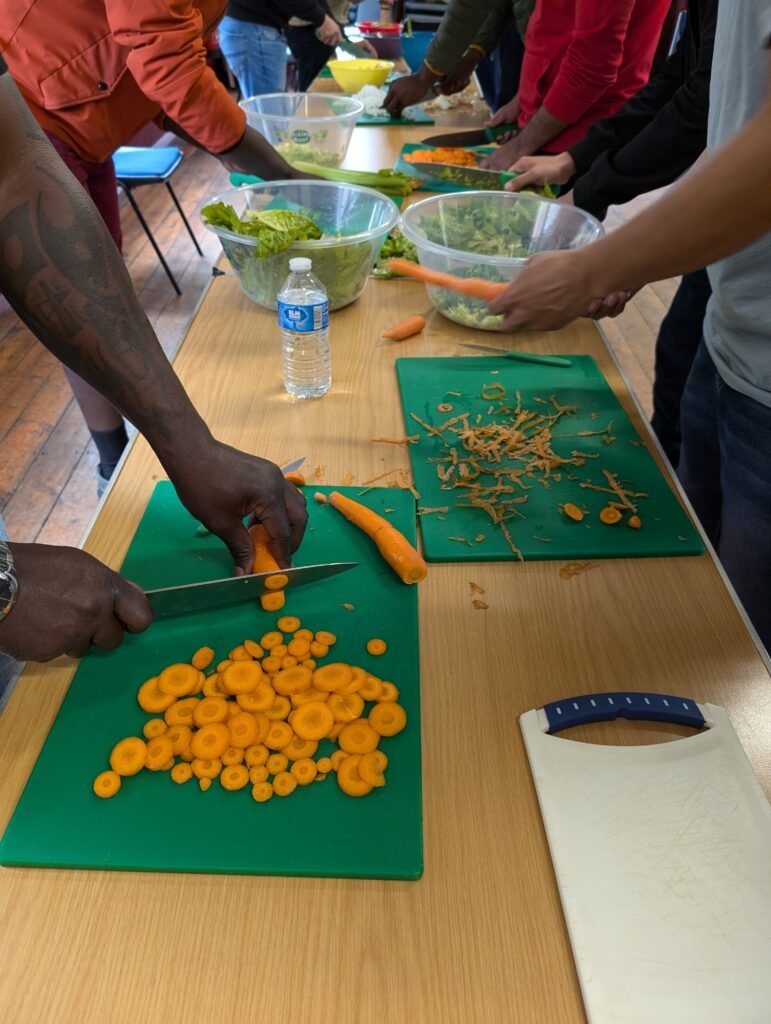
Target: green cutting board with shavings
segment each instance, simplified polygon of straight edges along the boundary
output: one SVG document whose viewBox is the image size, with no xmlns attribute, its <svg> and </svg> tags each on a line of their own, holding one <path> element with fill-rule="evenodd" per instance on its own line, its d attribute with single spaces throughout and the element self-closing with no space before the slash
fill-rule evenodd
<svg viewBox="0 0 771 1024">
<path fill-rule="evenodd" d="M 136 704 L 137 687 L 166 664 L 188 660 L 202 644 L 213 646 L 220 660 L 235 646 L 275 628 L 277 616 L 250 602 L 195 615 L 159 621 L 143 634 L 129 637 L 114 653 L 94 653 L 81 662 L 0 845 L 0 864 L 18 866 L 156 871 L 417 879 L 423 872 L 422 835 L 417 588 L 405 586 L 381 558 L 371 540 L 330 507 L 316 504 L 308 491 L 310 523 L 294 564 L 351 560 L 361 565 L 329 580 L 288 591 L 284 613 L 298 616 L 306 628 L 331 630 L 339 637 L 327 660 L 347 660 L 397 684 L 409 720 L 404 732 L 380 743 L 389 760 L 386 786 L 356 800 L 340 792 L 334 774 L 261 805 L 252 800 L 250 788 L 228 793 L 216 781 L 203 793 L 194 780 L 177 786 L 166 772 L 144 772 L 124 780 L 120 792 L 108 801 L 95 797 L 91 788 L 94 775 L 108 767 L 110 749 L 121 737 L 140 734 L 148 716 Z M 180 504 L 170 483 L 158 483 L 123 564 L 123 573 L 147 589 L 227 577 L 233 568 L 227 550 L 215 536 L 198 534 L 197 523 Z M 373 489 L 362 499 L 415 541 L 415 500 L 402 489 Z M 389 642 L 387 653 L 377 659 L 366 652 L 365 642 L 376 635 Z M 333 745 L 323 741 L 316 756 L 322 756 Z M 338 488 L 353 497 L 356 490 Z"/>
<path fill-rule="evenodd" d="M 417 178 L 415 168 L 404 158 L 416 150 L 433 150 L 439 147 L 418 143 L 404 143 L 394 165 L 394 169 Z M 446 193 L 458 193 L 470 191 L 468 186 L 454 183 L 438 178 L 424 178 L 417 190 Z M 489 155 L 495 151 L 496 146 L 481 146 L 477 147 L 463 147 L 482 156 Z"/>
<path fill-rule="evenodd" d="M 575 450 L 584 464 L 563 466 L 542 480 L 522 477 L 523 486 L 500 496 L 505 500 L 526 496 L 526 501 L 508 506 L 514 515 L 505 522 L 525 560 L 614 558 L 700 554 L 705 545 L 591 356 L 574 355 L 569 368 L 514 361 L 499 357 L 403 358 L 396 361 L 407 435 L 419 434 L 419 442 L 408 445 L 416 488 L 420 495 L 419 513 L 425 558 L 436 562 L 497 561 L 517 558 L 501 529 L 482 508 L 457 508 L 465 489 L 444 489 L 437 473 L 438 459 L 447 457 L 448 444 L 429 434 L 409 415 L 414 413 L 432 428 L 466 412 L 471 426 L 489 422 L 512 423 L 502 408 L 521 402 L 521 408 L 549 415 L 555 412 L 552 395 L 559 406 L 575 407 L 575 412 L 563 414 L 553 427 L 554 454 L 568 459 Z M 619 524 L 608 526 L 597 518 L 609 501 L 619 500 L 615 494 L 582 487 L 582 482 L 607 488 L 606 469 L 615 475 L 623 488 L 647 496 L 634 498 L 642 524 L 640 530 L 628 527 L 628 513 Z M 559 510 L 563 503 L 574 503 L 586 513 L 581 523 L 571 520 Z M 506 390 L 503 399 L 481 398 L 484 386 L 500 385 Z M 447 432 L 461 462 L 466 452 L 460 439 Z M 521 468 L 524 463 L 504 459 L 497 465 Z M 420 513 L 420 508 L 446 508 L 447 513 Z M 483 475 L 476 480 L 492 485 L 496 477 Z M 452 407 L 439 412 L 438 405 Z"/>
</svg>

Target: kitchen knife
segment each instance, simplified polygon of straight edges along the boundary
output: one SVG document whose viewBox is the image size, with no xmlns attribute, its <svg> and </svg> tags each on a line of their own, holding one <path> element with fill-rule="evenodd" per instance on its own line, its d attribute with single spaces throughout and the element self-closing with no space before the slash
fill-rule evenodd
<svg viewBox="0 0 771 1024">
<path fill-rule="evenodd" d="M 262 595 L 272 591 L 264 584 L 267 579 L 281 575 L 288 580 L 283 590 L 323 580 L 355 567 L 360 563 L 348 562 L 332 563 L 283 569 L 271 572 L 222 579 L 146 591 L 146 596 L 150 602 L 156 619 L 160 619 L 220 609 L 236 603 L 255 602 Z"/>
<path fill-rule="evenodd" d="M 358 59 L 375 60 L 379 58 L 373 58 L 372 54 L 350 41 L 343 35 L 342 39 L 336 44 L 338 48 L 342 50 L 349 55 Z"/>
<path fill-rule="evenodd" d="M 281 472 L 285 475 L 291 472 L 297 471 L 303 464 L 306 460 L 306 457 L 300 457 L 287 464 L 280 467 Z"/>
<path fill-rule="evenodd" d="M 480 168 L 430 162 L 410 162 L 410 167 L 423 177 L 436 179 L 441 181 L 471 189 L 488 190 L 502 190 L 507 182 L 518 176 L 510 173 Z"/>
<path fill-rule="evenodd" d="M 442 135 L 427 137 L 421 141 L 421 145 L 460 147 L 468 147 L 489 145 L 497 142 L 498 138 L 505 133 L 519 131 L 518 125 L 506 124 L 493 127 L 489 127 L 458 132 L 452 132 Z"/>
<path fill-rule="evenodd" d="M 462 347 L 490 353 L 508 359 L 560 367 L 572 367 L 572 361 L 566 357 L 542 355 L 511 350 L 502 350 L 491 346 L 469 343 L 462 343 Z"/>
</svg>

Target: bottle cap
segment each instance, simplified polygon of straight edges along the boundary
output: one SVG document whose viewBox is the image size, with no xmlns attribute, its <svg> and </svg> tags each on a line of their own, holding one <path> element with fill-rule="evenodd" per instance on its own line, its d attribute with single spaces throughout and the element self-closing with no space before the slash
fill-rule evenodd
<svg viewBox="0 0 771 1024">
<path fill-rule="evenodd" d="M 311 270 L 312 266 L 312 259 L 305 257 L 296 257 L 290 259 L 289 264 L 290 270 L 293 272 L 306 272 Z"/>
</svg>

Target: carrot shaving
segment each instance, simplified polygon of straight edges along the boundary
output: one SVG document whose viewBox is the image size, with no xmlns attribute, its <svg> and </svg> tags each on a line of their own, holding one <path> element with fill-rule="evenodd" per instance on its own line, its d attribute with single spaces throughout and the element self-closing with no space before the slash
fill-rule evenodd
<svg viewBox="0 0 771 1024">
<path fill-rule="evenodd" d="M 485 594 L 486 592 L 484 588 L 473 582 L 469 581 L 470 592 L 472 595 L 477 594 Z"/>
<path fill-rule="evenodd" d="M 561 579 L 567 579 L 598 567 L 597 563 L 587 563 L 571 562 L 563 566 L 559 571 L 559 575 Z"/>
<path fill-rule="evenodd" d="M 407 447 L 410 444 L 418 443 L 419 435 L 415 434 L 413 435 L 409 435 L 402 438 L 376 437 L 372 439 L 372 443 L 384 443 Z"/>
<path fill-rule="evenodd" d="M 480 599 L 473 599 L 472 602 L 473 607 L 477 610 L 487 610 L 490 606 Z"/>
</svg>

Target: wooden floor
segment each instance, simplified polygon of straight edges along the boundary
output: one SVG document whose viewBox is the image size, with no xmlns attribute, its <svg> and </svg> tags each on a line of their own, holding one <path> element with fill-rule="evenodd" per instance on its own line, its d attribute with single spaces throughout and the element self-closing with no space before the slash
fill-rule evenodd
<svg viewBox="0 0 771 1024">
<path fill-rule="evenodd" d="M 7 307 L 0 315 L 0 510 L 11 537 L 18 541 L 77 545 L 96 508 L 96 453 L 59 364 L 31 335 Z M 196 212 L 202 201 L 228 185 L 227 173 L 215 158 L 190 148 L 173 184 L 204 252 L 204 257 L 198 256 L 164 188 L 154 185 L 139 190 L 137 198 L 184 293 L 177 297 L 131 209 L 123 202 L 124 251 L 128 268 L 142 304 L 169 358 L 175 354 L 220 250 L 216 238 L 204 229 Z M 632 388 L 636 391 L 646 412 L 650 412 L 655 336 L 676 287 L 674 280 L 643 289 L 616 321 L 603 320 L 604 329 Z M 623 208 L 612 209 L 607 225 L 616 227 L 650 200 L 643 198 Z"/>
</svg>

